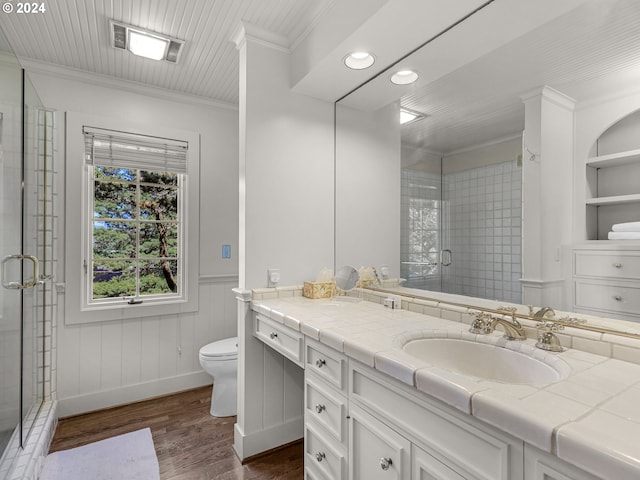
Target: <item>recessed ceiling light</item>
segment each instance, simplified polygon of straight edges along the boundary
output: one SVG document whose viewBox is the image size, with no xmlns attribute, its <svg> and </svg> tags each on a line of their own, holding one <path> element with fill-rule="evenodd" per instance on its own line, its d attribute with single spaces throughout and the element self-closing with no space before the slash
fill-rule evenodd
<svg viewBox="0 0 640 480">
<path fill-rule="evenodd" d="M 375 61 L 374 55 L 366 52 L 354 52 L 344 57 L 344 62 L 346 66 L 352 69 L 358 70 L 365 69 L 373 65 Z"/>
<path fill-rule="evenodd" d="M 405 108 L 400 108 L 400 124 L 403 125 L 425 118 L 425 115 L 415 111 L 410 110 Z"/>
<path fill-rule="evenodd" d="M 391 82 L 398 85 L 405 85 L 413 83 L 419 78 L 419 75 L 415 72 L 411 70 L 404 70 L 394 73 L 391 77 Z"/>
<path fill-rule="evenodd" d="M 172 63 L 177 63 L 184 42 L 180 40 L 163 35 L 140 28 L 110 20 L 111 28 L 111 43 L 114 48 L 127 50 L 136 55 L 156 60 L 165 60 Z"/>
</svg>

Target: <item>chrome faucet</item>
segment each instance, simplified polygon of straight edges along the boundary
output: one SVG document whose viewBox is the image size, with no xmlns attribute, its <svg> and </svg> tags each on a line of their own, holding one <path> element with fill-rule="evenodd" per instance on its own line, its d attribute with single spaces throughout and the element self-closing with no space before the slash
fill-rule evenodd
<svg viewBox="0 0 640 480">
<path fill-rule="evenodd" d="M 511 340 L 526 340 L 526 333 L 523 327 L 516 318 L 516 313 L 517 309 L 514 307 L 506 307 L 500 306 L 498 310 L 506 313 L 510 313 L 511 317 L 511 321 L 503 318 L 493 318 L 489 327 L 491 331 L 494 331 L 497 325 L 502 325 L 504 332 L 504 338 Z"/>
<path fill-rule="evenodd" d="M 502 325 L 504 332 L 504 338 L 511 340 L 526 340 L 526 334 L 521 324 L 513 317 L 511 321 L 503 318 L 498 318 L 494 317 L 490 325 L 489 326 L 490 332 L 494 331 L 497 325 Z"/>
<path fill-rule="evenodd" d="M 472 333 L 481 334 L 489 334 L 493 332 L 498 325 L 501 325 L 504 331 L 504 338 L 511 340 L 522 340 L 526 339 L 526 333 L 521 325 L 516 318 L 516 308 L 504 307 L 499 307 L 499 311 L 509 312 L 511 315 L 511 320 L 498 317 L 493 317 L 487 314 L 479 314 L 474 322 L 473 322 L 469 331 Z"/>
<path fill-rule="evenodd" d="M 551 318 L 555 316 L 555 311 L 550 307 L 543 307 L 533 314 L 533 317 L 536 318 L 541 319 L 547 317 L 551 317 Z M 531 308 L 529 312 L 533 312 L 533 308 Z"/>
</svg>

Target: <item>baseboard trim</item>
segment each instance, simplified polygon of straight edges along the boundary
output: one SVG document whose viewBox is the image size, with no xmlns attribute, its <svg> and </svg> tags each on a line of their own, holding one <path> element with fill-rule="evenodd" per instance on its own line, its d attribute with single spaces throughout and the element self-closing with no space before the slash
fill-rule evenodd
<svg viewBox="0 0 640 480">
<path fill-rule="evenodd" d="M 60 418 L 76 415 L 135 402 L 211 384 L 211 376 L 204 372 L 200 371 L 127 386 L 71 397 L 58 399 L 58 414 Z"/>
<path fill-rule="evenodd" d="M 234 441 L 233 448 L 237 456 L 243 463 L 247 460 L 260 454 L 291 443 L 300 440 L 304 435 L 304 418 L 301 416 L 286 423 L 278 425 L 247 435 L 244 434 L 237 423 L 234 426 Z"/>
</svg>

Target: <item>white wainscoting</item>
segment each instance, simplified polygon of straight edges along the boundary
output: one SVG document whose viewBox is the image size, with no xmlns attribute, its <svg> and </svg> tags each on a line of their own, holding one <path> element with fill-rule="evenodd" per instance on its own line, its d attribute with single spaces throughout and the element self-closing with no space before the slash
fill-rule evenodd
<svg viewBox="0 0 640 480">
<path fill-rule="evenodd" d="M 198 351 L 205 343 L 237 335 L 237 311 L 235 295 L 232 291 L 238 281 L 235 275 L 201 276 L 199 282 L 199 311 L 192 313 L 74 325 L 64 325 L 64 301 L 58 300 L 58 327 L 55 341 L 57 358 L 56 362 L 58 411 L 60 418 L 209 384 L 212 380 L 199 366 Z"/>
</svg>

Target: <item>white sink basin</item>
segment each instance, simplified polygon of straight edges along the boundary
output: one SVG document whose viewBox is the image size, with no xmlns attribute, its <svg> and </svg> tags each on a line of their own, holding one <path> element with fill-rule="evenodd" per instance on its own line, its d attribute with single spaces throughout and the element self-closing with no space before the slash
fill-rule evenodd
<svg viewBox="0 0 640 480">
<path fill-rule="evenodd" d="M 525 354 L 495 345 L 479 343 L 460 339 L 438 338 L 423 338 L 407 342 L 402 349 L 408 354 L 444 369 L 478 378 L 506 383 L 519 384 L 543 385 L 555 382 L 566 376 L 556 368 L 544 362 Z"/>
</svg>

